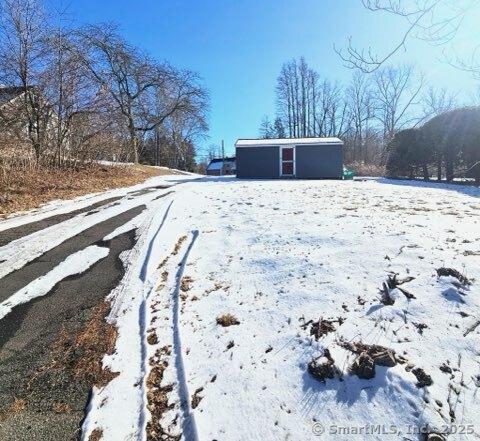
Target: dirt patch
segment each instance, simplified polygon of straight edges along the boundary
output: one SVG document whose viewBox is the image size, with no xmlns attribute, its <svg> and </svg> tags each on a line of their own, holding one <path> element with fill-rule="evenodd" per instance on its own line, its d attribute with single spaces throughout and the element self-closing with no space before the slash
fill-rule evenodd
<svg viewBox="0 0 480 441">
<path fill-rule="evenodd" d="M 95 307 L 92 311 L 89 319 L 79 331 L 74 334 L 70 333 L 63 327 L 52 346 L 52 361 L 49 366 L 45 366 L 30 380 L 30 384 L 47 371 L 63 371 L 67 373 L 76 381 L 84 381 L 88 384 L 103 387 L 119 374 L 103 368 L 102 362 L 103 356 L 113 354 L 117 337 L 117 331 L 114 325 L 108 323 L 104 320 L 110 310 L 110 304 L 106 300 Z"/>
<path fill-rule="evenodd" d="M 233 315 L 229 313 L 218 316 L 216 319 L 216 323 L 219 325 L 223 327 L 228 327 L 234 325 L 239 325 L 240 323 L 237 318 Z"/>
<path fill-rule="evenodd" d="M 80 167 L 60 169 L 56 168 L 30 167 L 19 169 L 6 169 L 4 174 L 0 174 L 0 217 L 16 212 L 32 209 L 50 201 L 58 199 L 69 199 L 90 193 L 99 192 L 114 188 L 136 185 L 154 176 L 180 173 L 170 170 L 138 165 L 128 165 L 106 166 L 91 164 Z"/>
<path fill-rule="evenodd" d="M 158 338 L 156 334 L 155 330 L 151 329 L 148 334 L 147 336 L 147 340 L 148 344 L 153 345 L 157 344 L 158 342 Z"/>
</svg>

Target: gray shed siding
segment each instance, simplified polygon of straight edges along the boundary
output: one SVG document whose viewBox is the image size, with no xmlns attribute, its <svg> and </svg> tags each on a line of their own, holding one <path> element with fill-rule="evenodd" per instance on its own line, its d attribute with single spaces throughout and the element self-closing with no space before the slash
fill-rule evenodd
<svg viewBox="0 0 480 441">
<path fill-rule="evenodd" d="M 237 177 L 240 178 L 279 178 L 279 146 L 263 146 L 261 147 L 236 147 L 236 155 Z"/>
<path fill-rule="evenodd" d="M 301 179 L 316 178 L 336 178 L 341 179 L 343 172 L 343 145 L 296 145 L 296 177 Z"/>
</svg>

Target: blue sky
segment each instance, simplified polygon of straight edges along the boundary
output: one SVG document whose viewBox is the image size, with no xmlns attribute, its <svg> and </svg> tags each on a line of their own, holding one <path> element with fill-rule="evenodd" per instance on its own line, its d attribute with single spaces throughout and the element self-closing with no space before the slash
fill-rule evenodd
<svg viewBox="0 0 480 441">
<path fill-rule="evenodd" d="M 332 47 L 345 45 L 349 34 L 359 46 L 387 50 L 402 30 L 401 22 L 385 15 L 364 11 L 359 0 L 104 0 L 50 0 L 66 5 L 71 18 L 78 23 L 116 22 L 126 38 L 161 60 L 167 60 L 175 66 L 190 68 L 202 76 L 211 96 L 210 138 L 203 143 L 203 148 L 212 143 L 218 144 L 224 139 L 228 154 L 232 152 L 235 140 L 240 137 L 256 137 L 261 119 L 265 115 L 273 115 L 275 110 L 275 81 L 283 62 L 295 57 L 305 56 L 307 62 L 322 75 L 332 80 L 348 82 L 352 72 L 344 68 Z M 425 74 L 429 83 L 438 87 L 446 86 L 466 98 L 480 84 L 444 61 L 441 48 L 436 48 L 416 39 L 407 45 L 407 52 L 396 57 L 395 62 L 413 63 Z M 462 32 L 455 42 L 455 48 L 462 54 L 468 54 L 480 39 L 476 23 L 480 22 L 480 13 L 478 8 L 465 24 Z"/>
</svg>

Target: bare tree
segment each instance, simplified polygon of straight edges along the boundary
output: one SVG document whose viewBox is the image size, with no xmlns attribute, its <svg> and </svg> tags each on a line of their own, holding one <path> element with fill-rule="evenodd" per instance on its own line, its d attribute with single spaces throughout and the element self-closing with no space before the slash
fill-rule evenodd
<svg viewBox="0 0 480 441">
<path fill-rule="evenodd" d="M 451 93 L 445 88 L 437 88 L 430 86 L 425 93 L 422 98 L 423 114 L 424 114 L 423 119 L 425 120 L 445 112 L 453 109 L 457 104 L 457 99 L 456 95 Z"/>
<path fill-rule="evenodd" d="M 48 141 L 48 129 L 51 110 L 43 95 L 46 69 L 45 60 L 49 49 L 46 40 L 49 30 L 48 24 L 41 4 L 35 0 L 4 0 L 1 5 L 0 14 L 0 81 L 5 84 L 18 87 L 21 92 L 18 99 L 10 100 L 3 109 L 3 121 L 10 119 L 17 122 L 21 121 L 17 135 L 23 139 L 26 133 L 26 140 L 33 148 L 38 163 Z"/>
<path fill-rule="evenodd" d="M 264 116 L 261 122 L 259 130 L 260 137 L 264 139 L 269 139 L 274 137 L 273 134 L 274 130 L 268 116 Z"/>
<path fill-rule="evenodd" d="M 351 83 L 346 91 L 351 123 L 351 135 L 352 139 L 351 146 L 353 150 L 353 161 L 361 159 L 366 162 L 368 159 L 368 149 L 367 138 L 369 135 L 369 129 L 373 122 L 375 108 L 375 104 L 372 80 L 368 75 L 360 72 L 355 72 L 352 79 Z"/>
<path fill-rule="evenodd" d="M 435 45 L 443 45 L 452 40 L 456 35 L 468 13 L 474 8 L 480 4 L 479 0 L 469 0 L 462 2 L 447 0 L 361 0 L 364 7 L 368 10 L 375 13 L 385 13 L 397 17 L 405 23 L 405 29 L 399 40 L 384 54 L 379 54 L 371 47 L 364 49 L 359 49 L 354 46 L 349 36 L 347 49 L 335 49 L 347 67 L 359 69 L 364 72 L 369 73 L 373 72 L 390 60 L 398 53 L 405 50 L 409 40 L 415 38 L 423 40 Z M 459 66 L 475 75 L 480 75 L 480 66 L 476 49 L 470 60 L 466 61 L 459 60 Z"/>
<path fill-rule="evenodd" d="M 412 126 L 419 121 L 418 116 L 412 112 L 412 106 L 418 104 L 418 100 L 423 87 L 423 76 L 417 82 L 414 76 L 414 71 L 412 66 L 403 65 L 398 67 L 387 67 L 377 71 L 374 76 L 375 88 L 375 116 L 381 125 L 384 149 L 388 143 L 392 140 L 395 132 L 407 126 Z"/>
</svg>

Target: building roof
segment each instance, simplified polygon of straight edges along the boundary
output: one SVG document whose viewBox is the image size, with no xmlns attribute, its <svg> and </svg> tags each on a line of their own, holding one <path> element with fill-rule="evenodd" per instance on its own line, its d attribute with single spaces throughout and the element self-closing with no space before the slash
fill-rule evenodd
<svg viewBox="0 0 480 441">
<path fill-rule="evenodd" d="M 207 170 L 220 170 L 224 166 L 223 165 L 228 163 L 234 165 L 235 165 L 235 161 L 236 159 L 235 157 L 232 157 L 228 158 L 216 158 L 212 159 L 207 167 Z"/>
<path fill-rule="evenodd" d="M 269 146 L 292 145 L 307 145 L 312 144 L 316 145 L 321 144 L 330 145 L 334 144 L 339 145 L 343 145 L 343 141 L 338 138 L 334 137 L 318 137 L 314 138 L 313 137 L 309 138 L 294 138 L 272 139 L 238 139 L 235 145 L 237 147 L 252 147 Z"/>
</svg>

